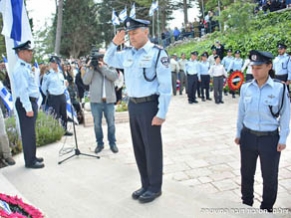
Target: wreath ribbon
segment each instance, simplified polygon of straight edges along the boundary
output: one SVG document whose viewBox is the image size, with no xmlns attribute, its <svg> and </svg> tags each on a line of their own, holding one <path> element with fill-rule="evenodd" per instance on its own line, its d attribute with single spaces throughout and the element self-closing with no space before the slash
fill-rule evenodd
<svg viewBox="0 0 291 218">
<path fill-rule="evenodd" d="M 232 72 L 228 78 L 228 85 L 230 89 L 231 90 L 235 91 L 239 89 L 242 85 L 244 81 L 244 76 L 242 72 L 237 70 L 237 71 Z"/>
</svg>

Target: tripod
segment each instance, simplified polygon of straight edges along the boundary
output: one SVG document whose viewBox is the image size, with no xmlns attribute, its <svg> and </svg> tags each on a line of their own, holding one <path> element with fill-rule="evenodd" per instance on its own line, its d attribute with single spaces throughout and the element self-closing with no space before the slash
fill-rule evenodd
<svg viewBox="0 0 291 218">
<path fill-rule="evenodd" d="M 77 139 L 76 132 L 75 124 L 74 119 L 74 111 L 75 113 L 73 106 L 71 102 L 72 119 L 73 125 L 74 136 L 75 142 L 75 153 L 72 155 L 58 162 L 58 164 L 60 164 L 73 157 L 76 156 L 82 155 L 87 156 L 94 157 L 98 159 L 100 158 L 99 156 L 83 153 L 79 150 Z"/>
</svg>

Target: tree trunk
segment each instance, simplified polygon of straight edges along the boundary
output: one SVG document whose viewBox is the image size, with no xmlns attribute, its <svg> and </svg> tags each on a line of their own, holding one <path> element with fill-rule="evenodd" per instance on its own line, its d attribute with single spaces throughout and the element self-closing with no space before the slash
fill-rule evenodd
<svg viewBox="0 0 291 218">
<path fill-rule="evenodd" d="M 188 14 L 187 11 L 188 13 L 187 7 L 188 9 L 187 4 L 187 0 L 183 0 L 183 4 L 184 18 L 184 26 L 185 24 L 185 27 L 188 22 Z"/>
<path fill-rule="evenodd" d="M 55 54 L 58 55 L 59 55 L 60 51 L 61 34 L 62 32 L 62 23 L 63 7 L 63 0 L 59 0 L 59 3 L 57 9 L 58 13 L 57 18 L 57 28 L 56 33 L 55 50 Z"/>
</svg>

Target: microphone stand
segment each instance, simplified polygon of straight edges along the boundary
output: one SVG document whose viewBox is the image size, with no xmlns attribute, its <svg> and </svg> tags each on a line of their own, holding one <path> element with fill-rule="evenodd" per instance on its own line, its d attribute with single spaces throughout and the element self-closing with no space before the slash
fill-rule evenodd
<svg viewBox="0 0 291 218">
<path fill-rule="evenodd" d="M 74 133 L 75 145 L 75 153 L 72 155 L 58 162 L 59 166 L 61 164 L 67 160 L 75 156 L 83 155 L 86 156 L 93 157 L 98 159 L 100 158 L 99 156 L 83 153 L 79 150 L 77 139 L 76 132 L 75 124 L 74 119 L 74 112 L 75 112 L 74 110 L 72 100 L 71 103 L 71 109 L 72 113 L 73 129 Z"/>
</svg>

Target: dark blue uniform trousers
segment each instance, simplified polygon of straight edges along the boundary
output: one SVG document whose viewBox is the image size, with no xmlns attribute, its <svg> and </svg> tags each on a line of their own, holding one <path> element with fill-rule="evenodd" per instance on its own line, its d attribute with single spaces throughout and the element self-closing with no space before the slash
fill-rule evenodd
<svg viewBox="0 0 291 218">
<path fill-rule="evenodd" d="M 187 77 L 188 83 L 188 88 L 187 92 L 188 96 L 188 101 L 190 102 L 194 102 L 196 99 L 196 93 L 198 86 L 198 78 L 197 74 L 193 75 L 189 75 L 188 73 Z"/>
<path fill-rule="evenodd" d="M 63 95 L 49 95 L 48 100 L 48 107 L 52 109 L 52 113 L 56 116 L 56 119 L 61 119 L 63 128 L 66 130 L 67 130 L 67 119 L 66 102 L 66 98 L 65 94 L 61 94 Z"/>
<path fill-rule="evenodd" d="M 161 130 L 161 126 L 152 126 L 151 124 L 153 117 L 157 114 L 158 108 L 158 101 L 157 100 L 148 102 L 140 103 L 134 103 L 130 101 L 128 106 L 130 122 L 130 126 L 133 145 L 134 152 L 136 161 L 141 178 L 142 187 L 148 190 L 153 192 L 157 192 L 161 191 L 162 181 L 163 159 L 162 145 Z"/>
<path fill-rule="evenodd" d="M 263 193 L 262 198 L 261 209 L 272 209 L 277 197 L 278 181 L 278 171 L 280 156 L 281 152 L 277 152 L 277 148 L 279 137 L 279 135 L 257 136 L 244 129 L 243 129 L 241 133 L 240 143 L 241 163 L 241 185 L 242 199 L 243 203 L 251 206 L 253 205 L 254 191 L 254 177 L 256 169 L 256 164 L 258 156 L 260 157 L 261 170 L 263 181 Z"/>
<path fill-rule="evenodd" d="M 22 105 L 19 98 L 18 97 L 15 103 L 16 107 L 16 109 L 18 114 L 21 133 L 23 151 L 25 163 L 26 167 L 34 164 L 36 160 L 36 142 L 35 125 L 37 117 L 38 111 L 38 106 L 36 101 L 31 101 L 32 107 L 34 113 L 34 117 L 30 117 L 26 116 L 26 112 Z"/>
</svg>

